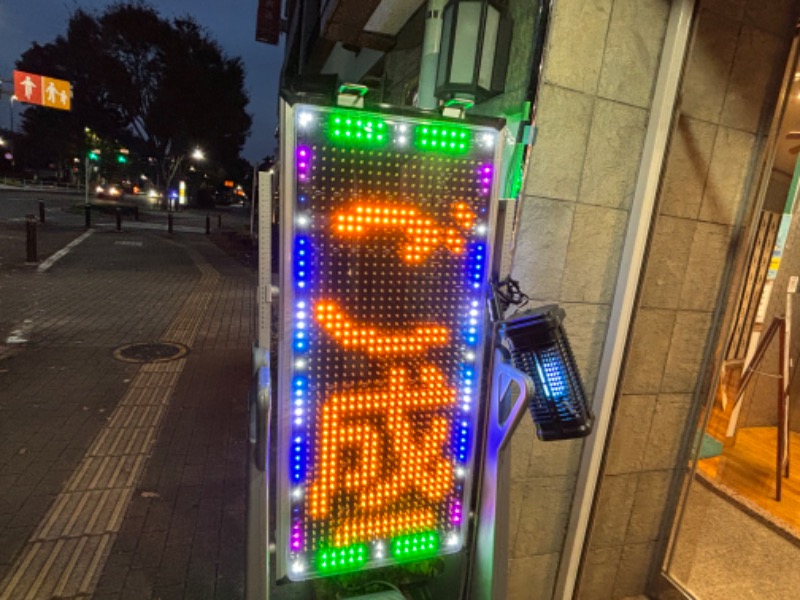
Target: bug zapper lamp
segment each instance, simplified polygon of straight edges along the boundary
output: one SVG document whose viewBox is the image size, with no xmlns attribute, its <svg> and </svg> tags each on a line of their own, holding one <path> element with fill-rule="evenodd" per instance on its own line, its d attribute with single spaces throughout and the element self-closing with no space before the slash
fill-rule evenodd
<svg viewBox="0 0 800 600">
<path fill-rule="evenodd" d="M 594 417 L 588 402 L 572 351 L 563 326 L 564 310 L 554 304 L 539 308 L 528 310 L 503 322 L 500 331 L 509 344 L 514 367 L 530 376 L 535 384 L 535 392 L 529 402 L 529 409 L 537 430 L 537 435 L 543 442 L 584 437 L 591 433 Z"/>
</svg>

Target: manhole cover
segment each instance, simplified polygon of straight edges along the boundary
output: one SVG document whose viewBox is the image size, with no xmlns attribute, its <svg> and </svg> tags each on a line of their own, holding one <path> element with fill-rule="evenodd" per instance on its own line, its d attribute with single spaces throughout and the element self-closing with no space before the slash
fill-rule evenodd
<svg viewBox="0 0 800 600">
<path fill-rule="evenodd" d="M 157 342 L 153 343 L 134 343 L 123 346 L 115 350 L 113 354 L 115 358 L 122 361 L 140 363 L 149 363 L 166 362 L 178 359 L 184 356 L 188 353 L 188 348 L 182 344 L 170 342 Z"/>
</svg>

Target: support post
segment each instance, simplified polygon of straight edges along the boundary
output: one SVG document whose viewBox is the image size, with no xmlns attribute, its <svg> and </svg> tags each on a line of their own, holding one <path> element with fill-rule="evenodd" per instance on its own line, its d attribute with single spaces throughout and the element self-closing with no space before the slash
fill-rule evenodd
<svg viewBox="0 0 800 600">
<path fill-rule="evenodd" d="M 506 568 L 508 560 L 509 496 L 510 463 L 507 456 L 508 444 L 522 417 L 529 400 L 534 395 L 534 382 L 529 376 L 513 367 L 509 362 L 508 351 L 499 347 L 494 354 L 484 453 L 484 467 L 479 489 L 480 503 L 478 508 L 477 529 L 473 552 L 469 566 L 468 597 L 472 600 L 498 600 L 507 597 L 507 581 Z M 517 385 L 518 393 L 516 397 L 508 397 L 513 384 Z"/>
<path fill-rule="evenodd" d="M 90 207 L 87 203 L 84 208 L 85 218 L 85 227 L 90 229 L 91 225 L 91 209 Z"/>
<path fill-rule="evenodd" d="M 37 242 L 37 223 L 34 215 L 26 215 L 26 261 L 29 263 L 38 263 Z"/>
<path fill-rule="evenodd" d="M 428 0 L 426 9 L 422 56 L 420 70 L 418 92 L 418 104 L 419 108 L 430 110 L 436 109 L 438 105 L 438 100 L 435 95 L 436 80 L 441 41 L 443 11 L 447 0 Z"/>
</svg>

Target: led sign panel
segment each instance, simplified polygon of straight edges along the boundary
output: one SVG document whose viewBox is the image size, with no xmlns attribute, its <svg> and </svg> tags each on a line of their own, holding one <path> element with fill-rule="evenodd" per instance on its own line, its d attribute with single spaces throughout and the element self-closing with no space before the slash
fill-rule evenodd
<svg viewBox="0 0 800 600">
<path fill-rule="evenodd" d="M 286 127 L 292 164 L 284 167 L 284 235 L 283 310 L 278 410 L 279 432 L 278 542 L 283 572 L 295 580 L 389 565 L 460 551 L 465 541 L 481 387 L 482 329 L 493 214 L 494 160 L 498 133 L 494 128 L 345 109 L 300 105 L 291 110 Z"/>
</svg>

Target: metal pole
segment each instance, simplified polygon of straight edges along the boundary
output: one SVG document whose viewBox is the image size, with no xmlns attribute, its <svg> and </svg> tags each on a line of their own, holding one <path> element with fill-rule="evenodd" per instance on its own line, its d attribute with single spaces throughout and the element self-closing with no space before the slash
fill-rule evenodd
<svg viewBox="0 0 800 600">
<path fill-rule="evenodd" d="M 258 225 L 259 229 L 258 268 L 258 315 L 257 346 L 254 351 L 254 365 L 257 370 L 256 385 L 250 406 L 250 437 L 248 502 L 246 535 L 247 553 L 245 583 L 245 597 L 249 600 L 262 600 L 269 597 L 269 497 L 267 493 L 269 478 L 269 468 L 267 453 L 270 446 L 269 432 L 270 428 L 270 397 L 271 384 L 269 372 L 271 329 L 272 276 L 271 271 L 271 208 L 273 176 L 272 171 L 259 174 L 258 180 L 260 203 Z"/>
<path fill-rule="evenodd" d="M 88 211 L 89 201 L 89 178 L 90 160 L 87 154 L 85 161 L 85 205 Z M 87 227 L 88 225 L 88 221 L 87 219 Z"/>
<path fill-rule="evenodd" d="M 251 191 L 250 204 L 250 238 L 252 243 L 254 240 L 255 218 L 255 213 L 256 205 L 255 201 L 256 195 L 256 188 L 258 176 L 258 164 L 254 163 L 253 167 Z"/>
<path fill-rule="evenodd" d="M 34 263 L 38 262 L 37 243 L 37 225 L 35 215 L 26 215 L 26 239 L 27 261 L 29 263 Z"/>
</svg>

